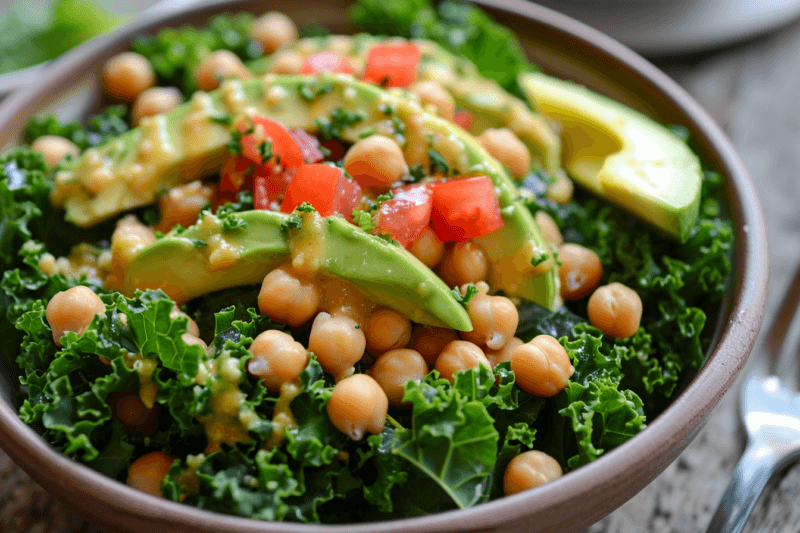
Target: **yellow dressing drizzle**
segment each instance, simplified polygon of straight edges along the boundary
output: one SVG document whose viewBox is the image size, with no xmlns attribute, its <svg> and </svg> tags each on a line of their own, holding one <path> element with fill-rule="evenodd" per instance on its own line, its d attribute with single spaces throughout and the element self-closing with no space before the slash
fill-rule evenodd
<svg viewBox="0 0 800 533">
<path fill-rule="evenodd" d="M 270 450 L 280 446 L 285 438 L 287 431 L 296 428 L 296 423 L 290 408 L 291 403 L 302 391 L 299 384 L 292 382 L 287 382 L 282 384 L 280 394 L 278 398 L 274 409 L 273 420 L 274 426 L 271 434 L 264 446 L 266 449 Z"/>
</svg>

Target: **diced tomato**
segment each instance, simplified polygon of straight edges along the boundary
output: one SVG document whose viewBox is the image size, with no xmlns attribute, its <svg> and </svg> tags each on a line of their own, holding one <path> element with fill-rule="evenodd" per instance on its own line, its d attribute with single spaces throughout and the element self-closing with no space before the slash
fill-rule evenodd
<svg viewBox="0 0 800 533">
<path fill-rule="evenodd" d="M 353 74 L 355 70 L 350 61 L 344 56 L 335 52 L 326 51 L 312 55 L 306 58 L 301 70 L 301 74 L 315 74 L 321 72 L 327 72 Z"/>
<path fill-rule="evenodd" d="M 248 174 L 247 170 L 255 164 L 250 160 L 244 157 L 236 156 L 229 156 L 224 163 L 221 173 L 221 178 L 219 188 L 222 191 L 240 191 L 246 184 Z"/>
<path fill-rule="evenodd" d="M 242 153 L 245 157 L 258 164 L 272 165 L 279 164 L 285 169 L 290 170 L 296 169 L 304 162 L 303 153 L 297 142 L 287 129 L 277 121 L 264 117 L 253 117 L 253 124 L 262 126 L 267 140 L 271 141 L 271 149 L 273 157 L 266 161 L 262 161 L 262 154 L 259 148 L 264 141 L 253 134 L 244 135 L 241 140 Z"/>
<path fill-rule="evenodd" d="M 345 148 L 342 143 L 334 139 L 321 142 L 321 146 L 327 149 L 330 153 L 324 159 L 328 161 L 335 162 L 340 161 L 344 156 L 346 152 Z"/>
<path fill-rule="evenodd" d="M 238 197 L 238 193 L 242 190 L 251 190 L 253 185 L 253 176 L 256 165 L 250 160 L 244 157 L 238 156 L 229 156 L 224 163 L 221 173 L 221 178 L 218 186 L 215 189 L 211 201 L 212 210 L 216 211 L 218 207 L 224 204 L 237 201 Z"/>
<path fill-rule="evenodd" d="M 279 206 L 296 172 L 296 171 L 275 172 L 269 167 L 258 166 L 254 174 L 253 179 L 254 209 L 272 209 Z"/>
<path fill-rule="evenodd" d="M 325 159 L 320 147 L 320 143 L 318 139 L 301 129 L 294 129 L 289 132 L 300 148 L 305 162 L 310 164 L 317 163 Z"/>
<path fill-rule="evenodd" d="M 340 168 L 324 164 L 308 164 L 300 167 L 288 187 L 281 208 L 283 212 L 290 213 L 298 206 L 304 202 L 308 202 L 323 216 L 328 216 L 335 213 L 350 217 L 361 196 L 361 188 L 355 181 L 347 179 Z"/>
<path fill-rule="evenodd" d="M 429 222 L 432 209 L 433 193 L 429 187 L 421 185 L 399 188 L 394 193 L 394 197 L 384 202 L 378 210 L 377 227 L 380 233 L 386 233 L 399 242 L 402 246 L 407 247 L 419 237 Z"/>
<path fill-rule="evenodd" d="M 462 128 L 467 131 L 469 131 L 475 121 L 474 115 L 468 111 L 460 108 L 455 111 L 454 122 Z"/>
<path fill-rule="evenodd" d="M 378 84 L 385 87 L 404 86 L 411 84 L 416 79 L 416 71 L 421 55 L 417 44 L 409 43 L 407 44 L 390 44 L 375 46 L 369 49 L 364 80 L 370 82 Z"/>
<path fill-rule="evenodd" d="M 431 220 L 434 230 L 439 238 L 444 242 L 465 240 L 487 234 L 503 226 L 498 199 L 495 195 L 493 183 L 488 176 L 456 179 L 438 182 L 430 186 L 433 190 L 433 201 Z"/>
</svg>

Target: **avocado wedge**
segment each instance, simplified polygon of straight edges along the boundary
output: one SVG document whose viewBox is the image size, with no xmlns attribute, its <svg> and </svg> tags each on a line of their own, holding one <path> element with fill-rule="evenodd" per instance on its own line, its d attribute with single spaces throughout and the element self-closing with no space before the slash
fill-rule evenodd
<svg viewBox="0 0 800 533">
<path fill-rule="evenodd" d="M 531 100 L 536 102 L 544 114 L 560 121 L 563 126 L 562 137 L 565 168 L 575 180 L 594 193 L 619 206 L 681 242 L 686 240 L 698 217 L 702 177 L 699 159 L 684 142 L 663 126 L 626 106 L 575 83 L 558 79 L 541 73 L 520 75 L 520 85 Z"/>
<path fill-rule="evenodd" d="M 215 216 L 208 215 L 186 230 L 169 234 L 141 252 L 126 270 L 122 291 L 131 295 L 136 289 L 161 289 L 179 304 L 206 293 L 233 287 L 260 284 L 267 273 L 280 264 L 290 261 L 294 264 L 308 262 L 308 253 L 297 252 L 302 248 L 298 244 L 311 237 L 313 249 L 313 271 L 340 279 L 354 285 L 373 302 L 397 310 L 416 322 L 467 331 L 473 328 L 465 310 L 452 296 L 447 286 L 424 265 L 406 250 L 370 234 L 336 216 L 308 220 L 317 213 L 305 214 L 301 229 L 288 229 L 289 214 L 259 210 L 235 214 L 243 223 L 244 228 L 224 232 Z M 220 249 L 232 251 L 232 255 L 225 257 L 213 256 Z M 309 269 L 309 264 L 296 266 Z"/>
<path fill-rule="evenodd" d="M 57 175 L 53 197 L 64 202 L 68 219 L 81 226 L 89 226 L 125 210 L 153 203 L 159 190 L 167 189 L 181 182 L 199 178 L 209 171 L 218 171 L 226 155 L 232 126 L 219 118 L 248 110 L 263 114 L 281 122 L 288 128 L 303 128 L 311 131 L 336 129 L 344 139 L 354 142 L 363 136 L 376 133 L 393 137 L 403 148 L 405 160 L 411 166 L 419 164 L 429 169 L 431 150 L 435 150 L 447 164 L 450 174 L 462 177 L 485 175 L 493 179 L 505 226 L 480 240 L 492 264 L 490 280 L 494 288 L 553 309 L 560 305 L 555 271 L 535 272 L 529 262 L 546 246 L 530 212 L 518 199 L 516 186 L 497 161 L 490 157 L 471 135 L 452 124 L 427 112 L 399 92 L 391 93 L 344 75 L 323 73 L 313 77 L 267 75 L 261 79 L 225 81 L 220 89 L 208 94 L 196 92 L 191 101 L 165 115 L 156 117 L 106 145 L 86 152 Z M 112 179 L 104 190 L 92 191 L 98 175 Z"/>
<path fill-rule="evenodd" d="M 434 42 L 425 40 L 414 40 L 421 52 L 421 59 L 417 69 L 417 79 L 439 82 L 454 97 L 457 106 L 471 113 L 474 120 L 468 131 L 474 135 L 480 135 L 485 129 L 506 127 L 511 129 L 526 145 L 534 158 L 552 175 L 560 169 L 561 148 L 559 136 L 541 114 L 531 110 L 524 101 L 509 94 L 496 82 L 482 76 L 474 64 L 447 51 Z M 295 50 L 304 57 L 324 51 L 333 51 L 346 55 L 354 64 L 363 64 L 369 47 L 386 43 L 386 39 L 366 34 L 358 34 L 353 36 L 335 35 L 323 37 L 309 37 L 290 43 L 285 49 Z M 250 61 L 248 68 L 257 75 L 269 72 L 275 55 Z M 398 38 L 392 38 L 391 43 L 398 43 Z"/>
</svg>

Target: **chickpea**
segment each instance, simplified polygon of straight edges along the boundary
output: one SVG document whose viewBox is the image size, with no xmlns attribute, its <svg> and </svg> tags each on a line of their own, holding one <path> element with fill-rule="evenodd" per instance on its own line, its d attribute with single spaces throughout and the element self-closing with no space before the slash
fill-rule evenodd
<svg viewBox="0 0 800 533">
<path fill-rule="evenodd" d="M 515 178 L 521 178 L 525 176 L 530 169 L 531 163 L 531 158 L 529 150 L 525 145 L 510 129 L 504 128 L 495 129 L 489 128 L 482 133 L 478 138 L 479 142 L 487 152 L 505 166 Z"/>
<path fill-rule="evenodd" d="M 166 113 L 180 105 L 182 101 L 182 97 L 181 93 L 177 88 L 171 87 L 152 87 L 144 90 L 137 98 L 131 111 L 131 117 L 135 125 L 138 125 L 142 118 Z"/>
<path fill-rule="evenodd" d="M 490 349 L 497 350 L 503 347 L 515 334 L 519 321 L 519 316 L 517 308 L 506 296 L 491 296 L 480 293 L 474 296 L 467 305 L 467 311 L 473 326 L 473 330 L 468 332 L 461 332 L 461 337 L 480 346 L 485 346 Z"/>
<path fill-rule="evenodd" d="M 278 74 L 286 74 L 293 75 L 300 74 L 305 61 L 303 55 L 293 50 L 283 50 L 276 53 L 274 56 L 271 68 L 271 72 Z"/>
<path fill-rule="evenodd" d="M 608 285 L 600 287 L 589 298 L 587 310 L 590 323 L 599 329 L 606 335 L 618 338 L 628 338 L 635 334 L 639 327 L 643 310 L 641 298 L 634 290 L 621 283 L 615 282 Z"/>
<path fill-rule="evenodd" d="M 559 270 L 559 274 L 561 286 L 560 292 L 563 300 L 577 300 L 589 295 L 599 285 L 602 275 L 602 266 L 599 256 L 593 251 L 579 244 L 566 243 L 559 248 L 558 257 L 562 264 Z"/>
<path fill-rule="evenodd" d="M 574 192 L 574 185 L 564 172 L 560 172 L 556 177 L 555 181 L 549 185 L 545 193 L 546 197 L 559 204 L 565 204 L 571 202 Z"/>
<path fill-rule="evenodd" d="M 105 305 L 97 294 L 85 286 L 76 286 L 67 290 L 59 292 L 50 300 L 46 308 L 46 318 L 51 328 L 54 341 L 59 347 L 61 338 L 66 332 L 70 331 L 81 335 L 92 321 L 95 315 L 105 312 Z"/>
<path fill-rule="evenodd" d="M 147 435 L 153 435 L 158 428 L 158 405 L 155 405 L 152 409 L 148 409 L 141 399 L 139 393 L 135 392 L 123 392 L 121 393 L 111 393 L 108 397 L 108 403 L 112 411 L 112 418 L 120 420 L 123 424 L 125 430 L 134 433 L 141 433 Z"/>
<path fill-rule="evenodd" d="M 451 342 L 459 339 L 458 333 L 453 329 L 423 325 L 418 325 L 414 330 L 408 346 L 409 348 L 419 352 L 430 368 L 434 367 L 436 360 L 447 345 Z"/>
<path fill-rule="evenodd" d="M 126 484 L 132 487 L 153 495 L 161 497 L 163 496 L 161 485 L 165 477 L 172 465 L 175 459 L 161 452 L 152 452 L 140 457 L 132 463 L 129 469 Z"/>
<path fill-rule="evenodd" d="M 186 317 L 187 321 L 187 330 L 186 334 L 195 337 L 199 338 L 200 334 L 199 328 L 196 322 L 179 308 L 175 306 L 170 313 L 169 317 L 174 320 L 180 317 Z"/>
<path fill-rule="evenodd" d="M 308 365 L 309 358 L 307 350 L 289 334 L 278 330 L 267 330 L 258 335 L 250 346 L 250 351 L 255 357 L 247 363 L 247 371 L 252 375 L 262 379 L 267 389 L 272 392 L 279 392 L 283 383 L 290 383 L 298 379 L 299 375 Z"/>
<path fill-rule="evenodd" d="M 444 257 L 445 249 L 444 243 L 440 240 L 436 234 L 430 226 L 426 226 L 418 238 L 409 246 L 409 251 L 426 266 L 432 269 L 438 266 Z"/>
<path fill-rule="evenodd" d="M 261 16 L 252 23 L 249 33 L 253 39 L 261 43 L 263 47 L 265 55 L 271 54 L 284 45 L 297 40 L 298 36 L 298 30 L 294 22 L 283 13 L 272 11 Z"/>
<path fill-rule="evenodd" d="M 184 333 L 181 337 L 184 342 L 189 346 L 197 345 L 201 347 L 205 351 L 209 350 L 207 344 L 200 338 L 196 336 L 189 333 Z"/>
<path fill-rule="evenodd" d="M 535 215 L 535 221 L 545 241 L 550 244 L 557 246 L 557 247 L 563 245 L 563 237 L 556 223 L 550 215 L 543 211 L 537 211 Z"/>
<path fill-rule="evenodd" d="M 427 363 L 420 353 L 414 350 L 406 349 L 395 349 L 385 353 L 378 358 L 370 371 L 371 375 L 385 392 L 391 405 L 397 407 L 405 407 L 409 405 L 402 402 L 406 383 L 410 381 L 421 382 L 428 372 Z"/>
<path fill-rule="evenodd" d="M 558 462 L 554 458 L 543 452 L 532 450 L 518 455 L 510 462 L 506 468 L 503 479 L 503 489 L 506 496 L 518 493 L 547 483 L 561 476 L 563 472 Z"/>
<path fill-rule="evenodd" d="M 103 68 L 102 81 L 105 92 L 113 98 L 127 102 L 133 102 L 144 90 L 154 86 L 156 79 L 154 70 L 148 59 L 141 55 L 133 52 L 125 52 L 114 57 L 107 61 Z"/>
<path fill-rule="evenodd" d="M 447 344 L 435 362 L 435 368 L 440 374 L 444 378 L 454 383 L 454 374 L 458 371 L 472 368 L 476 368 L 480 365 L 485 366 L 488 370 L 492 368 L 482 349 L 474 343 L 462 340 L 455 340 Z"/>
<path fill-rule="evenodd" d="M 387 395 L 375 379 L 365 374 L 355 374 L 340 381 L 336 384 L 326 407 L 329 418 L 336 428 L 354 440 L 361 440 L 366 432 L 373 434 L 380 434 L 384 428 L 386 416 L 388 412 L 388 400 Z"/>
<path fill-rule="evenodd" d="M 161 232 L 167 232 L 177 225 L 188 227 L 196 222 L 201 211 L 211 200 L 213 193 L 213 188 L 206 185 L 199 181 L 194 181 L 187 184 L 173 187 L 159 199 L 160 220 L 157 227 Z"/>
<path fill-rule="evenodd" d="M 207 92 L 212 91 L 218 88 L 222 80 L 231 78 L 246 79 L 250 78 L 250 73 L 238 57 L 232 52 L 228 50 L 219 50 L 212 53 L 202 61 L 195 73 L 195 81 L 200 89 Z"/>
<path fill-rule="evenodd" d="M 352 318 L 345 316 L 332 316 L 325 312 L 318 314 L 313 323 L 310 335 L 308 350 L 314 353 L 323 369 L 330 374 L 338 381 L 353 373 L 353 365 L 360 360 L 365 351 L 366 343 L 364 332 Z"/>
<path fill-rule="evenodd" d="M 379 135 L 372 135 L 356 142 L 347 152 L 344 159 L 345 170 L 362 186 L 388 187 L 395 182 L 401 179 L 408 171 L 401 148 L 393 139 Z"/>
<path fill-rule="evenodd" d="M 431 106 L 435 108 L 440 116 L 445 119 L 452 122 L 455 114 L 455 101 L 452 95 L 438 83 L 434 81 L 427 80 L 414 82 L 406 89 L 418 96 L 423 107 Z"/>
<path fill-rule="evenodd" d="M 574 368 L 564 347 L 553 337 L 549 335 L 539 335 L 527 343 L 517 347 L 513 351 L 511 361 L 511 369 L 515 374 L 517 384 L 525 391 L 536 396 L 549 397 L 553 396 L 568 385 L 569 379 L 574 374 Z"/>
<path fill-rule="evenodd" d="M 270 272 L 264 279 L 258 297 L 258 305 L 261 313 L 276 321 L 284 322 L 294 327 L 300 326 L 312 318 L 318 309 L 320 300 L 319 288 L 309 281 L 299 279 L 280 267 Z"/>
<path fill-rule="evenodd" d="M 43 154 L 45 160 L 48 168 L 53 169 L 63 159 L 68 156 L 77 157 L 80 153 L 79 147 L 69 140 L 63 137 L 55 135 L 45 135 L 35 139 L 31 145 L 32 149 Z"/>
<path fill-rule="evenodd" d="M 475 283 L 487 280 L 489 273 L 489 260 L 482 248 L 477 244 L 471 241 L 458 242 L 446 252 L 439 269 L 439 274 L 448 286 L 459 286 L 469 283 Z"/>
<path fill-rule="evenodd" d="M 401 314 L 391 309 L 379 309 L 371 314 L 367 320 L 365 325 L 366 347 L 372 353 L 377 354 L 406 347 L 410 339 L 411 333 L 411 321 Z"/>
<path fill-rule="evenodd" d="M 501 363 L 506 362 L 510 362 L 511 360 L 514 349 L 524 344 L 522 340 L 517 337 L 512 337 L 500 348 L 496 350 L 486 350 L 485 355 L 492 365 L 493 370 Z"/>
</svg>

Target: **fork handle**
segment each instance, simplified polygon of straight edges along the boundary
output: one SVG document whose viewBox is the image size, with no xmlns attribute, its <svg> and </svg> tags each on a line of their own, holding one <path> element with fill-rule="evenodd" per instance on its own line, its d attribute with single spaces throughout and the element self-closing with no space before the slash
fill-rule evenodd
<svg viewBox="0 0 800 533">
<path fill-rule="evenodd" d="M 758 442 L 748 442 L 743 455 L 737 465 L 732 478 L 715 513 L 712 518 L 706 533 L 740 533 L 760 494 L 768 482 L 778 465 L 778 461 L 772 449 Z"/>
</svg>

